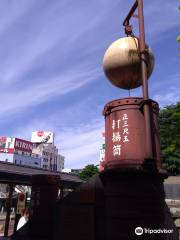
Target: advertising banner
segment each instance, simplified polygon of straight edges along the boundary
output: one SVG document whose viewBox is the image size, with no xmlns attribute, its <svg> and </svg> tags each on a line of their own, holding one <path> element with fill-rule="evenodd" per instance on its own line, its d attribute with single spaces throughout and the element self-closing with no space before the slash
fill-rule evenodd
<svg viewBox="0 0 180 240">
<path fill-rule="evenodd" d="M 45 143 L 54 143 L 54 134 L 53 132 L 41 131 L 34 131 L 33 133 L 32 131 L 32 136 L 31 141 L 34 143 L 42 143 L 40 142 Z"/>
<path fill-rule="evenodd" d="M 33 143 L 29 141 L 24 140 L 16 138 L 15 139 L 14 148 L 15 150 L 19 150 L 25 152 L 32 153 L 33 147 Z"/>
<path fill-rule="evenodd" d="M 13 154 L 14 153 L 14 149 L 10 148 L 8 148 L 0 147 L 0 153 L 12 153 Z"/>
</svg>

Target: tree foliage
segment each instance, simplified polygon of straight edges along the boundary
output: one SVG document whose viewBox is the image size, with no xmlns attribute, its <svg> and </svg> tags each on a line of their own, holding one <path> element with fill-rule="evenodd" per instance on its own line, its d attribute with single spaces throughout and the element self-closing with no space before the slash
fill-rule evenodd
<svg viewBox="0 0 180 240">
<path fill-rule="evenodd" d="M 180 174 L 180 102 L 174 105 L 170 105 L 166 107 L 160 111 L 159 121 L 160 129 L 161 147 L 163 158 L 163 167 L 169 172 L 174 175 L 179 174 Z"/>
<path fill-rule="evenodd" d="M 85 166 L 85 168 L 79 173 L 79 177 L 83 180 L 87 180 L 91 177 L 99 172 L 98 169 L 98 167 L 92 164 Z"/>
</svg>

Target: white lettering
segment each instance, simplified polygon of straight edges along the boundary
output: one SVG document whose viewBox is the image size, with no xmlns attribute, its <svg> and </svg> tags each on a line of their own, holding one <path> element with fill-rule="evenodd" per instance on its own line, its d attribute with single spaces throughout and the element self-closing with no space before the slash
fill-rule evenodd
<svg viewBox="0 0 180 240">
<path fill-rule="evenodd" d="M 112 128 L 114 131 L 115 127 L 115 120 L 113 120 L 112 124 Z"/>
<path fill-rule="evenodd" d="M 112 140 L 114 144 L 114 142 L 116 142 L 121 141 L 121 137 L 119 133 L 120 132 L 113 132 Z"/>
<path fill-rule="evenodd" d="M 16 140 L 15 144 L 15 148 L 18 148 L 29 151 L 32 151 L 33 147 L 32 144 L 20 141 Z"/>
<path fill-rule="evenodd" d="M 129 132 L 128 128 L 124 128 L 123 130 L 123 134 L 129 134 Z"/>
<path fill-rule="evenodd" d="M 113 131 L 117 126 L 118 130 L 120 128 L 120 124 L 121 120 L 119 119 L 117 120 L 113 120 L 112 123 L 112 127 Z"/>
<path fill-rule="evenodd" d="M 124 120 L 123 125 L 123 127 L 128 127 L 128 124 L 127 120 Z"/>
<path fill-rule="evenodd" d="M 122 120 L 127 120 L 128 119 L 128 115 L 125 113 L 124 115 L 123 113 L 123 117 Z"/>
<path fill-rule="evenodd" d="M 116 155 L 120 156 L 121 154 L 121 145 L 114 145 L 113 148 L 113 156 L 117 156 Z"/>
<path fill-rule="evenodd" d="M 123 141 L 124 142 L 129 142 L 129 140 L 127 135 L 125 135 Z"/>
</svg>

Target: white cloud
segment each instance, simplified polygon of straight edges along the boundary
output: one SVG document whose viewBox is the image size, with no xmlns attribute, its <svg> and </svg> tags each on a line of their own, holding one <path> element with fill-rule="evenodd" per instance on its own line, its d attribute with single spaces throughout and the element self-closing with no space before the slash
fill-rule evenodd
<svg viewBox="0 0 180 240">
<path fill-rule="evenodd" d="M 162 82 L 158 82 L 154 83 L 152 90 L 153 90 L 152 98 L 159 103 L 160 107 L 164 107 L 170 104 L 174 104 L 179 101 L 180 101 L 180 84 L 179 80 L 180 78 L 180 74 L 172 74 L 166 76 L 166 82 L 165 80 Z"/>
<path fill-rule="evenodd" d="M 179 90 L 175 89 L 176 88 L 171 87 L 171 91 L 163 94 L 163 93 L 158 94 L 154 95 L 153 99 L 159 103 L 161 108 L 171 104 L 175 104 L 176 102 L 180 101 Z"/>
<path fill-rule="evenodd" d="M 35 2 L 34 0 L 28 1 L 29 2 L 23 0 L 19 0 L 18 3 L 14 1 L 6 1 L 0 3 L 1 5 L 0 12 L 1 18 L 0 31 L 0 35 L 4 33 L 9 27 L 11 25 L 16 21 L 21 18 L 25 15 L 27 14 L 28 10 L 32 8 Z"/>
<path fill-rule="evenodd" d="M 103 22 L 103 18 L 109 10 L 107 6 L 103 9 L 101 0 L 97 6 L 98 15 L 94 18 L 94 8 L 97 3 L 92 5 L 82 3 L 81 9 L 72 0 L 70 6 L 67 2 L 61 3 L 56 1 L 48 7 L 42 8 L 41 13 L 30 5 L 28 13 L 26 17 L 21 13 L 26 13 L 24 7 L 20 12 L 14 8 L 13 17 L 13 21 L 8 21 L 8 28 L 12 29 L 13 34 L 7 29 L 4 23 L 4 38 L 7 37 L 7 42 L 4 40 L 4 47 L 0 46 L 0 52 L 4 52 L 4 59 L 0 58 L 1 88 L 0 102 L 4 103 L 1 107 L 1 118 L 8 114 L 21 113 L 28 108 L 51 100 L 57 96 L 69 93 L 78 89 L 90 82 L 96 80 L 101 73 L 102 69 L 97 63 L 99 61 L 98 50 L 103 46 L 94 46 L 94 40 L 102 36 L 96 36 L 91 37 L 91 34 L 97 33 L 97 30 Z M 21 24 L 22 19 L 25 25 Z M 48 59 L 52 59 L 51 63 Z M 14 38 L 14 41 L 10 40 Z M 38 66 L 40 69 L 38 72 Z"/>
<path fill-rule="evenodd" d="M 104 124 L 103 119 L 99 119 L 95 121 L 85 124 L 80 125 L 75 128 L 64 129 L 64 130 L 57 133 L 56 136 L 57 136 L 56 140 L 57 144 L 61 150 L 62 154 L 66 155 L 66 164 L 67 168 L 77 168 L 85 166 L 86 164 L 90 164 L 93 163 L 98 164 L 99 160 L 99 150 L 100 144 L 102 140 L 101 137 L 104 130 L 103 126 Z"/>
<path fill-rule="evenodd" d="M 1 117 L 8 114 L 9 116 L 15 113 L 25 110 L 29 107 L 36 106 L 42 103 L 61 95 L 69 93 L 83 86 L 89 82 L 94 81 L 100 74 L 99 69 L 94 69 L 88 66 L 83 66 L 81 70 L 80 66 L 78 71 L 74 68 L 70 69 L 62 74 L 53 79 L 49 79 L 41 80 L 37 79 L 37 83 L 31 87 L 26 87 L 23 89 L 11 89 L 7 92 L 2 92 L 0 96 L 0 102 L 6 103 L 1 106 Z"/>
<path fill-rule="evenodd" d="M 146 28 L 147 33 L 150 37 L 154 37 L 154 35 L 159 36 L 158 39 L 162 37 L 162 33 L 165 32 L 174 27 L 178 27 L 180 24 L 180 20 L 178 8 L 179 6 L 176 1 L 160 0 L 157 1 L 155 0 L 147 2 L 144 3 L 144 5 L 145 23 L 147 23 Z"/>
<path fill-rule="evenodd" d="M 10 21 L 10 29 L 12 28 L 13 33 L 7 29 L 6 23 L 4 27 L 7 31 L 7 42 L 4 42 L 4 48 L 6 48 L 6 52 L 0 65 L 1 77 L 1 83 L 10 86 L 10 84 L 23 81 L 25 76 L 31 71 L 39 65 L 44 65 L 46 68 L 46 62 L 49 58 L 59 62 L 59 67 L 67 68 L 69 67 L 67 62 L 63 63 L 68 58 L 70 63 L 77 61 L 77 56 L 84 56 L 84 61 L 89 62 L 88 58 L 85 54 L 90 52 L 93 47 L 94 50 L 94 44 L 91 44 L 96 37 L 98 25 L 100 29 L 103 22 L 103 19 L 109 10 L 108 8 L 102 8 L 102 2 L 101 4 L 83 4 L 80 0 L 80 9 L 75 2 L 61 4 L 57 1 L 54 1 L 54 3 L 50 4 L 40 12 L 34 9 L 26 17 L 22 16 L 22 19 L 17 18 L 18 21 Z M 99 14 L 94 17 L 94 10 L 95 5 Z M 89 46 L 85 46 L 89 39 L 91 39 Z M 16 8 L 13 13 L 16 17 Z M 91 38 L 91 34 L 94 34 L 94 39 Z M 14 38 L 14 42 L 10 40 Z M 25 22 L 24 25 L 20 22 Z M 51 64 L 57 64 L 55 62 Z"/>
</svg>

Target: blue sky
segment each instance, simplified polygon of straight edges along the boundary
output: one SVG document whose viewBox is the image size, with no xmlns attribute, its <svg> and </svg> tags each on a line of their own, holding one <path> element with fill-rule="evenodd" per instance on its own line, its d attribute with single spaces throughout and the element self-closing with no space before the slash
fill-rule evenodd
<svg viewBox="0 0 180 240">
<path fill-rule="evenodd" d="M 104 119 L 102 115 L 103 106 L 111 100 L 128 96 L 128 92 L 112 86 L 105 78 L 102 68 L 102 61 L 105 50 L 114 40 L 124 36 L 122 24 L 124 18 L 134 1 L 120 0 L 109 1 L 97 0 L 60 0 L 17 0 L 1 0 L 0 5 L 0 85 L 1 89 L 0 94 L 1 109 L 0 120 L 0 135 L 21 137 L 26 139 L 30 139 L 32 131 L 41 130 L 54 131 L 56 135 L 55 142 L 61 152 L 66 157 L 65 168 L 78 168 L 90 163 L 99 163 L 99 148 L 101 141 L 101 133 L 104 128 Z M 150 97 L 159 102 L 161 107 L 179 101 L 180 97 L 179 91 L 180 87 L 180 58 L 177 51 L 178 45 L 175 38 L 180 32 L 180 14 L 177 1 L 161 0 L 144 0 L 144 5 L 146 32 L 146 41 L 152 49 L 156 59 L 154 72 L 149 80 Z M 141 96 L 141 89 L 139 88 L 131 92 L 131 96 Z M 136 20 L 133 20 L 134 32 L 136 34 Z"/>
</svg>

